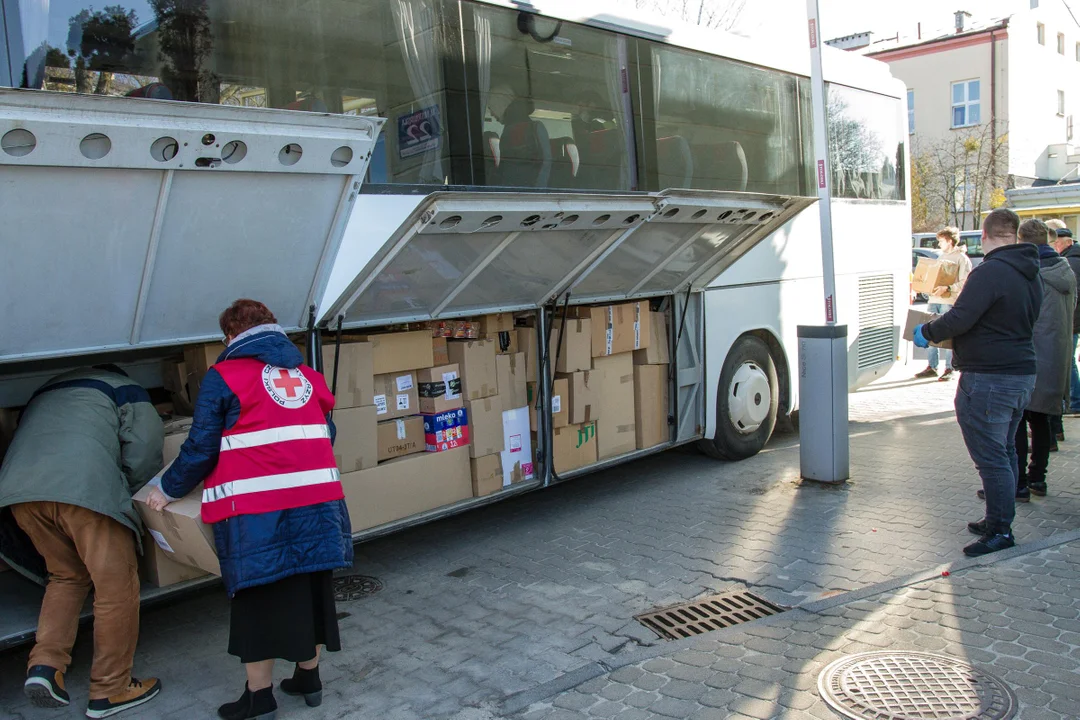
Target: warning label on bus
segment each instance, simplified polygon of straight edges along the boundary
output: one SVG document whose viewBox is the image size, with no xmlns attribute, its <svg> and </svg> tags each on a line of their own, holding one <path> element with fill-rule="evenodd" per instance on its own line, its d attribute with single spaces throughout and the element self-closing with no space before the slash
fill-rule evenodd
<svg viewBox="0 0 1080 720">
<path fill-rule="evenodd" d="M 412 157 L 430 150 L 438 149 L 440 145 L 441 132 L 440 109 L 438 105 L 433 105 L 404 116 L 398 118 L 398 150 L 400 158 Z"/>
</svg>

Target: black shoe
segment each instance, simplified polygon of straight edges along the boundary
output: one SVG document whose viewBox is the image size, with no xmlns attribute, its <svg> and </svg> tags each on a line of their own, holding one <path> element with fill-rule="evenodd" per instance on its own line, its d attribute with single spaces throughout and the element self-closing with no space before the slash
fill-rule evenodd
<svg viewBox="0 0 1080 720">
<path fill-rule="evenodd" d="M 1059 450 L 1056 440 L 1055 442 L 1051 444 L 1049 448 L 1049 452 L 1058 452 Z"/>
<path fill-rule="evenodd" d="M 102 699 L 93 699 L 89 701 L 86 716 L 90 718 L 105 718 L 143 704 L 154 698 L 161 691 L 161 682 L 155 678 L 149 678 L 143 681 L 132 678 L 127 688 L 117 695 Z"/>
<path fill-rule="evenodd" d="M 292 678 L 283 680 L 279 685 L 280 689 L 287 695 L 294 696 L 303 696 L 308 707 L 316 707 L 322 704 L 322 686 L 318 666 L 307 671 L 296 664 Z"/>
<path fill-rule="evenodd" d="M 1019 502 L 1023 503 L 1030 502 L 1030 495 L 1034 492 L 1029 489 L 1032 486 L 1028 485 L 1023 487 L 1018 487 L 1015 497 L 1015 502 Z M 985 500 L 985 491 L 981 489 L 977 491 L 977 497 L 981 500 Z"/>
<path fill-rule="evenodd" d="M 1042 497 L 1047 494 L 1047 482 L 1033 482 L 1028 485 L 1031 494 Z"/>
<path fill-rule="evenodd" d="M 939 382 L 942 382 L 950 380 L 953 374 L 953 370 L 947 368 L 938 379 Z"/>
<path fill-rule="evenodd" d="M 937 377 L 938 374 L 935 368 L 928 367 L 920 372 L 916 373 L 914 377 L 920 379 L 924 378 Z"/>
<path fill-rule="evenodd" d="M 1013 547 L 1015 543 L 1011 529 L 1004 532 L 1000 532 L 988 533 L 984 535 L 977 541 L 967 546 L 963 550 L 964 554 L 968 556 L 980 556 L 1007 549 Z"/>
<path fill-rule="evenodd" d="M 264 688 L 253 693 L 246 686 L 243 694 L 237 701 L 222 705 L 218 710 L 218 716 L 224 720 L 272 720 L 276 719 L 277 704 L 273 694 L 273 687 Z"/>
<path fill-rule="evenodd" d="M 987 534 L 987 525 L 985 519 L 968 523 L 967 525 L 970 532 L 976 535 L 982 536 Z"/>
<path fill-rule="evenodd" d="M 1066 441 L 1065 440 L 1065 436 L 1063 432 L 1060 432 L 1055 435 L 1057 441 L 1062 442 Z"/>
<path fill-rule="evenodd" d="M 38 665 L 30 668 L 24 686 L 24 693 L 33 705 L 40 708 L 58 708 L 68 706 L 70 702 L 70 698 L 64 686 L 64 678 L 62 673 L 55 668 L 43 665 Z"/>
</svg>

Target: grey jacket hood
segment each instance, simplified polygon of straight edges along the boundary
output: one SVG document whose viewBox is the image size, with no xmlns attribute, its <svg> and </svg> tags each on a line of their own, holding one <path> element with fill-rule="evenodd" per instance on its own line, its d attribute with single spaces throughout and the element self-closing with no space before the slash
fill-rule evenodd
<svg viewBox="0 0 1080 720">
<path fill-rule="evenodd" d="M 1040 275 L 1044 283 L 1060 294 L 1068 294 L 1074 291 L 1075 285 L 1075 278 L 1067 261 L 1061 257 L 1045 258 L 1041 260 Z"/>
</svg>

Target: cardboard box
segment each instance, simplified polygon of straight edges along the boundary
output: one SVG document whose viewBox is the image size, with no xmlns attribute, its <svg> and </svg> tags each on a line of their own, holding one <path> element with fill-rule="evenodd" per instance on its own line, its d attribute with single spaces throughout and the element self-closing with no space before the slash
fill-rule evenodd
<svg viewBox="0 0 1080 720">
<path fill-rule="evenodd" d="M 904 340 L 913 341 L 915 327 L 919 325 L 928 323 L 939 317 L 939 315 L 920 311 L 909 308 L 904 329 L 902 336 Z M 941 343 L 931 343 L 933 346 L 944 349 L 953 349 L 953 339 L 948 339 Z"/>
<path fill-rule="evenodd" d="M 565 380 L 567 384 L 567 404 L 568 424 L 572 425 L 592 422 L 599 418 L 600 414 L 599 376 L 592 371 L 580 371 L 567 374 L 558 374 L 557 378 Z"/>
<path fill-rule="evenodd" d="M 335 409 L 369 406 L 374 405 L 374 363 L 373 344 L 366 342 L 343 342 L 340 347 L 340 367 L 338 371 L 335 401 Z M 335 344 L 326 342 L 323 346 L 323 359 L 325 370 L 325 379 L 328 386 L 333 389 L 335 361 Z"/>
<path fill-rule="evenodd" d="M 438 366 L 450 364 L 447 346 L 447 337 L 432 337 L 433 355 L 433 365 Z"/>
<path fill-rule="evenodd" d="M 580 318 L 590 318 L 592 335 L 592 357 L 604 357 L 646 348 L 649 344 L 651 333 L 651 318 L 648 300 L 598 307 L 583 307 L 575 309 L 575 315 Z"/>
<path fill-rule="evenodd" d="M 378 334 L 365 336 L 361 339 L 371 343 L 373 355 L 373 374 L 378 375 L 428 368 L 434 366 L 434 352 L 431 332 L 424 330 Z"/>
<path fill-rule="evenodd" d="M 415 372 L 410 371 L 378 375 L 373 378 L 375 391 L 374 402 L 378 419 L 380 421 L 417 414 L 419 410 L 419 399 Z"/>
<path fill-rule="evenodd" d="M 423 415 L 425 439 L 425 448 L 427 452 L 437 453 L 463 447 L 470 443 L 469 426 L 469 415 L 465 407 L 435 415 Z"/>
<path fill-rule="evenodd" d="M 163 449 L 163 463 L 167 466 L 173 462 L 178 456 L 181 448 L 188 435 L 188 430 L 184 429 L 177 432 L 167 433 L 164 438 Z"/>
<path fill-rule="evenodd" d="M 504 450 L 501 454 L 504 487 L 517 483 L 534 479 L 534 468 L 529 421 L 529 407 L 521 407 L 503 412 L 503 422 Z"/>
<path fill-rule="evenodd" d="M 665 365 L 670 363 L 670 352 L 667 322 L 667 314 L 660 312 L 650 312 L 648 346 L 642 349 L 634 351 L 634 365 Z"/>
<path fill-rule="evenodd" d="M 554 328 L 562 339 L 562 345 L 561 349 L 553 342 L 549 351 L 552 361 L 556 363 L 556 371 L 560 373 L 570 373 L 592 369 L 592 322 L 589 318 L 581 319 L 567 319 L 566 321 L 565 332 L 561 322 L 556 322 Z"/>
<path fill-rule="evenodd" d="M 636 448 L 641 449 L 657 446 L 670 440 L 668 395 L 669 377 L 669 365 L 659 365 L 650 364 L 634 366 L 634 392 Z"/>
<path fill-rule="evenodd" d="M 470 459 L 473 495 L 475 497 L 481 497 L 503 490 L 503 474 L 500 453 L 477 458 Z"/>
<path fill-rule="evenodd" d="M 476 458 L 499 453 L 503 451 L 502 413 L 504 409 L 502 399 L 498 396 L 471 401 L 467 401 L 466 406 L 468 419 L 469 433 L 470 456 Z"/>
<path fill-rule="evenodd" d="M 448 345 L 448 352 L 451 362 L 458 365 L 462 381 L 462 393 L 467 401 L 498 395 L 495 343 L 487 340 L 471 340 L 463 341 L 451 340 Z"/>
<path fill-rule="evenodd" d="M 190 580 L 208 576 L 208 573 L 198 568 L 181 564 L 175 561 L 161 549 L 153 538 L 148 532 L 144 532 L 142 540 L 143 553 L 138 559 L 139 574 L 141 582 L 161 588 L 166 587 Z"/>
<path fill-rule="evenodd" d="M 164 389 L 172 393 L 187 395 L 187 380 L 188 372 L 186 362 L 164 361 L 162 366 L 163 382 Z"/>
<path fill-rule="evenodd" d="M 598 459 L 602 460 L 636 450 L 636 428 L 634 418 L 634 370 L 632 353 L 626 352 L 621 354 L 598 358 L 594 358 L 594 372 L 599 375 L 599 392 L 603 405 L 603 412 L 597 423 L 597 439 Z"/>
<path fill-rule="evenodd" d="M 170 559 L 180 564 L 197 568 L 214 575 L 221 575 L 213 538 L 212 527 L 204 524 L 201 519 L 201 503 L 202 485 L 200 484 L 189 495 L 170 504 L 161 512 L 151 510 L 145 503 L 151 489 L 146 485 L 132 497 L 147 531 Z"/>
<path fill-rule="evenodd" d="M 184 350 L 184 364 L 189 378 L 194 375 L 200 382 L 207 372 L 216 362 L 219 356 L 225 351 L 226 347 L 223 342 L 217 342 L 186 346 Z"/>
<path fill-rule="evenodd" d="M 534 327 L 518 327 L 517 332 L 519 350 L 525 355 L 526 381 L 532 383 L 537 381 L 537 370 L 539 362 L 537 332 Z M 558 330 L 552 329 L 550 342 L 553 349 L 559 341 Z M 554 376 L 554 367 L 550 368 L 552 376 Z M 553 365 L 555 360 L 553 355 L 550 360 Z"/>
<path fill-rule="evenodd" d="M 920 257 L 913 272 L 912 281 L 912 288 L 913 292 L 930 295 L 935 287 L 952 285 L 957 282 L 959 273 L 959 265 L 954 262 L 924 257 Z"/>
<path fill-rule="evenodd" d="M 433 368 L 422 370 L 417 373 L 419 404 L 420 412 L 426 414 L 437 414 L 463 407 L 462 384 L 457 364 L 452 363 Z"/>
<path fill-rule="evenodd" d="M 482 336 L 503 332 L 508 332 L 514 330 L 514 320 L 513 313 L 507 312 L 502 313 L 490 314 L 481 317 L 479 323 L 479 331 Z"/>
<path fill-rule="evenodd" d="M 426 450 L 424 421 L 422 416 L 412 416 L 377 423 L 376 433 L 377 461 L 382 462 Z M 367 469 L 375 466 L 372 464 L 358 469 Z"/>
<path fill-rule="evenodd" d="M 568 384 L 566 378 L 557 378 L 552 383 L 551 409 L 553 421 L 553 428 L 565 427 L 569 423 L 568 392 Z M 538 383 L 528 383 L 527 388 L 527 397 L 530 414 L 530 425 L 534 432 L 539 428 L 536 405 L 536 400 L 538 389 Z"/>
<path fill-rule="evenodd" d="M 595 421 L 590 423 L 570 425 L 554 430 L 552 437 L 553 463 L 556 474 L 562 473 L 598 462 L 596 427 Z"/>
<path fill-rule="evenodd" d="M 379 448 L 376 438 L 377 415 L 375 406 L 336 409 L 333 414 L 333 420 L 336 426 L 336 439 L 334 445 L 334 454 L 340 473 L 353 472 L 373 467 L 377 464 Z"/>
<path fill-rule="evenodd" d="M 354 532 L 374 527 L 472 497 L 472 484 L 468 450 L 464 447 L 437 453 L 420 453 L 388 461 L 375 468 L 343 475 L 341 479 Z"/>
<path fill-rule="evenodd" d="M 502 399 L 504 411 L 524 406 L 528 404 L 525 355 L 521 353 L 496 356 L 496 364 L 499 392 L 498 397 Z"/>
<path fill-rule="evenodd" d="M 486 335 L 483 338 L 490 341 L 495 344 L 497 355 L 514 354 L 520 351 L 518 331 L 515 329 L 508 331 Z"/>
</svg>

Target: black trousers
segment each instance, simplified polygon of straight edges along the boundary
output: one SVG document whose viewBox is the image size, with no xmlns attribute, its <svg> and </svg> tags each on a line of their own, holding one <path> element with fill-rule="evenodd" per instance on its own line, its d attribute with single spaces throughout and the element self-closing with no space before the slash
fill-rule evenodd
<svg viewBox="0 0 1080 720">
<path fill-rule="evenodd" d="M 1015 440 L 1019 469 L 1019 487 L 1026 487 L 1029 482 L 1045 482 L 1049 459 L 1050 447 L 1054 437 L 1051 432 L 1051 415 L 1025 410 L 1015 436 Z M 1029 465 L 1028 458 L 1029 447 L 1028 438 L 1028 430 L 1029 426 L 1031 431 L 1031 456 Z"/>
</svg>

